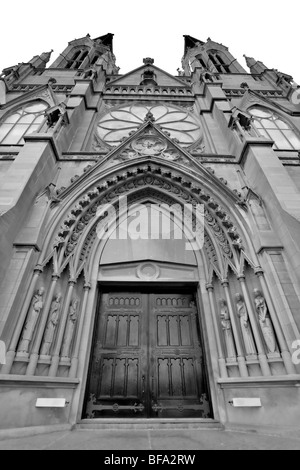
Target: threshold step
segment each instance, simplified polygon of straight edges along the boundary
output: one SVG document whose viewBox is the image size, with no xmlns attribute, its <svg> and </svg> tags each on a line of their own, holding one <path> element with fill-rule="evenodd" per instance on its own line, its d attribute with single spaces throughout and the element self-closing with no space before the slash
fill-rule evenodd
<svg viewBox="0 0 300 470">
<path fill-rule="evenodd" d="M 138 429 L 142 430 L 160 429 L 215 429 L 223 430 L 224 428 L 223 424 L 218 421 L 211 419 L 134 419 L 117 419 L 113 418 L 109 419 L 101 418 L 103 419 L 84 419 L 77 423 L 76 429 L 89 430 L 103 430 Z"/>
</svg>

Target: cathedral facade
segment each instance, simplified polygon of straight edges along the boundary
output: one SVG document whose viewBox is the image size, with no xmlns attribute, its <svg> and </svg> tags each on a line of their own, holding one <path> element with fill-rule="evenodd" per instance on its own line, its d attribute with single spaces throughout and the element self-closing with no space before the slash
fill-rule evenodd
<svg viewBox="0 0 300 470">
<path fill-rule="evenodd" d="M 49 67 L 51 51 L 2 71 L 0 85 L 0 429 L 42 426 L 145 425 L 175 425 L 241 426 L 254 428 L 297 427 L 300 417 L 300 333 L 300 93 L 292 77 L 245 56 L 249 71 L 243 68 L 224 45 L 185 36 L 182 66 L 174 76 L 156 66 L 153 58 L 144 58 L 139 68 L 122 75 L 113 52 L 113 35 L 109 33 L 93 40 L 90 35 L 72 41 Z"/>
</svg>

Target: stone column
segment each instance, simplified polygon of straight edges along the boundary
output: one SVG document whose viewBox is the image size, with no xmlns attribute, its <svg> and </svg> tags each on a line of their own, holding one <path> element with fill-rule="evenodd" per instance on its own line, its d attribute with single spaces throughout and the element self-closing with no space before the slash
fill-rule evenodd
<svg viewBox="0 0 300 470">
<path fill-rule="evenodd" d="M 34 274 L 32 279 L 31 284 L 26 296 L 21 312 L 16 326 L 11 340 L 9 348 L 6 355 L 6 364 L 2 366 L 1 373 L 4 374 L 9 374 L 11 370 L 16 354 L 16 351 L 20 337 L 32 299 L 39 277 L 43 270 L 43 268 L 41 265 L 37 265 L 34 270 Z"/>
<path fill-rule="evenodd" d="M 259 280 L 261 286 L 262 292 L 265 298 L 273 325 L 278 341 L 281 352 L 282 359 L 283 359 L 286 370 L 288 374 L 296 374 L 297 372 L 294 365 L 292 361 L 290 352 L 279 322 L 277 316 L 266 282 L 262 268 L 258 267 L 255 272 Z"/>
<path fill-rule="evenodd" d="M 69 377 L 71 378 L 75 378 L 76 376 L 78 364 L 78 360 L 80 347 L 81 343 L 81 339 L 84 323 L 86 307 L 89 293 L 91 287 L 89 283 L 84 284 L 84 296 L 81 311 L 78 329 L 77 337 L 73 355 L 71 362 L 71 365 L 69 373 Z"/>
<path fill-rule="evenodd" d="M 268 362 L 264 347 L 260 334 L 254 313 L 250 298 L 249 297 L 245 282 L 245 275 L 239 275 L 238 277 L 247 309 L 256 345 L 258 352 L 258 357 L 263 375 L 266 376 L 272 376 L 271 371 Z"/>
<path fill-rule="evenodd" d="M 237 358 L 241 377 L 249 377 L 248 371 L 245 360 L 244 353 L 237 326 L 236 319 L 232 305 L 231 300 L 229 289 L 229 283 L 227 279 L 223 279 L 221 283 L 224 289 L 227 304 L 232 328 L 238 356 Z"/>
<path fill-rule="evenodd" d="M 55 377 L 56 376 L 59 364 L 60 354 L 65 328 L 66 323 L 68 316 L 69 309 L 76 280 L 72 279 L 69 282 L 69 286 L 65 303 L 63 312 L 61 318 L 61 320 L 59 328 L 58 335 L 55 347 L 52 358 L 51 364 L 48 375 L 51 377 Z"/>
<path fill-rule="evenodd" d="M 39 355 L 39 351 L 43 337 L 48 317 L 49 312 L 53 298 L 56 286 L 59 276 L 57 275 L 52 275 L 52 281 L 48 295 L 47 300 L 44 307 L 37 334 L 34 341 L 32 349 L 28 366 L 27 365 L 26 375 L 34 375 L 35 373 Z"/>
<path fill-rule="evenodd" d="M 226 363 L 222 349 L 222 345 L 219 332 L 219 328 L 218 328 L 216 312 L 214 302 L 214 296 L 213 294 L 214 288 L 212 284 L 208 284 L 207 283 L 206 288 L 208 292 L 212 316 L 214 327 L 217 346 L 219 367 L 221 378 L 227 378 L 228 376 L 226 365 Z"/>
</svg>

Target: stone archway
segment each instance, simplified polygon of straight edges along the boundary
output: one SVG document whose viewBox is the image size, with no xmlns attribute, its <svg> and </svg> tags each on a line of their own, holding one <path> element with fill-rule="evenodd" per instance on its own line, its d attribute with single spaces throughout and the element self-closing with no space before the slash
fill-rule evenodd
<svg viewBox="0 0 300 470">
<path fill-rule="evenodd" d="M 206 417 L 212 416 L 208 387 L 207 373 L 205 361 L 203 331 L 200 326 L 205 320 L 200 318 L 198 305 L 203 305 L 202 299 L 198 302 L 197 286 L 200 282 L 206 296 L 205 284 L 209 272 L 201 250 L 197 255 L 189 251 L 187 256 L 183 253 L 178 253 L 177 259 L 172 259 L 172 254 L 162 253 L 161 247 L 156 246 L 157 241 L 146 239 L 142 249 L 133 250 L 131 240 L 112 240 L 121 244 L 121 249 L 126 249 L 124 242 L 131 251 L 126 260 L 115 258 L 111 251 L 122 252 L 108 239 L 103 240 L 100 236 L 90 255 L 93 260 L 93 268 L 91 272 L 92 286 L 91 299 L 97 295 L 97 281 L 101 282 L 100 290 L 102 295 L 97 305 L 92 322 L 96 324 L 93 345 L 90 338 L 91 362 L 88 374 L 86 363 L 85 371 L 87 383 L 87 392 L 83 415 L 86 418 L 105 416 L 124 417 Z M 135 396 L 124 397 L 120 396 L 120 389 L 117 397 L 111 390 L 112 398 L 106 396 L 96 398 L 98 385 L 94 382 L 100 380 L 103 389 L 108 386 L 102 383 L 103 376 L 99 372 L 99 360 L 109 376 L 112 372 L 107 369 L 107 364 L 112 364 L 115 372 L 115 361 L 127 368 L 126 360 L 136 362 L 135 367 L 137 376 L 131 377 L 137 387 Z M 141 349 L 133 347 L 129 344 L 123 344 L 121 350 L 118 346 L 110 359 L 104 351 L 100 352 L 96 345 L 102 340 L 97 336 L 110 329 L 114 330 L 115 326 L 111 325 L 112 321 L 126 318 L 139 318 L 141 337 L 135 338 Z M 176 398 L 174 390 L 171 401 L 159 396 L 159 384 L 161 380 L 158 370 L 167 362 L 174 361 L 174 367 L 180 363 L 183 371 L 185 360 L 187 370 L 190 362 L 194 361 L 192 366 L 199 369 L 196 382 L 187 390 L 181 382 L 180 396 Z M 188 322 L 191 333 L 198 331 L 199 336 L 184 339 L 191 344 L 163 345 L 155 344 L 155 336 L 154 329 L 157 333 L 162 329 L 153 320 L 153 315 L 158 319 L 158 312 L 155 303 L 159 301 L 166 302 L 164 321 L 175 318 L 179 321 Z M 157 204 L 166 201 L 166 194 L 144 188 L 136 190 L 131 199 L 132 203 Z M 149 363 L 149 358 L 155 355 L 162 365 Z M 122 382 L 126 380 L 120 366 L 118 370 L 118 377 Z M 169 356 L 158 356 L 162 349 L 169 349 Z M 118 223 L 123 223 L 126 212 L 118 216 Z M 115 223 L 111 221 L 110 235 L 114 235 Z M 138 300 L 140 306 L 130 306 L 132 299 Z M 202 345 L 198 351 L 191 346 L 197 343 Z M 102 287 L 104 282 L 109 282 L 109 288 Z M 171 333 L 179 338 L 179 330 Z M 185 250 L 184 239 L 181 244 L 181 250 Z M 163 305 L 158 308 L 162 317 Z M 120 302 L 119 304 L 110 306 L 110 302 Z M 146 244 L 151 244 L 151 250 L 147 249 Z M 135 288 L 127 287 L 134 282 Z M 169 382 L 178 378 L 178 373 Z M 184 383 L 189 383 L 188 378 L 184 378 Z M 181 302 L 187 302 L 184 307 Z M 149 259 L 150 251 L 153 256 Z M 194 306 L 189 306 L 192 301 Z"/>
<path fill-rule="evenodd" d="M 67 195 L 62 205 L 56 208 L 48 222 L 48 231 L 42 252 L 11 339 L 6 363 L 1 372 L 31 376 L 79 378 L 80 384 L 74 393 L 71 414 L 75 420 L 80 419 L 92 341 L 92 332 L 95 321 L 99 274 L 100 246 L 97 242 L 97 226 L 103 215 L 99 208 L 102 203 L 115 206 L 120 196 L 126 194 L 128 202 L 150 201 L 170 204 L 193 204 L 203 202 L 205 210 L 205 250 L 196 255 L 198 274 L 202 265 L 202 276 L 197 280 L 197 300 L 201 308 L 204 330 L 204 345 L 209 357 L 210 383 L 215 384 L 220 376 L 224 378 L 228 377 L 269 376 L 278 373 L 293 373 L 293 367 L 286 343 L 281 331 L 273 304 L 256 257 L 238 206 L 239 199 L 225 191 L 227 199 L 222 200 L 222 189 L 215 181 L 202 183 L 195 177 L 184 174 L 177 168 L 175 173 L 168 165 L 164 168 L 156 162 L 141 163 L 131 162 L 126 168 L 110 170 L 110 175 L 90 177 L 89 183 L 83 181 Z M 247 286 L 261 288 L 267 303 L 277 337 L 276 356 L 271 357 L 265 344 L 255 312 L 255 308 Z M 39 320 L 35 326 L 28 351 L 19 351 L 19 344 L 31 307 L 33 296 L 37 294 L 43 286 L 43 306 Z M 234 294 L 238 291 L 242 293 L 256 350 L 251 356 L 247 354 L 238 322 Z M 58 293 L 62 294 L 60 315 L 47 355 L 41 354 L 48 324 L 51 319 L 52 305 Z M 228 358 L 228 349 L 220 321 L 219 302 L 225 299 L 228 314 L 226 320 L 231 329 L 236 355 Z M 216 391 L 211 387 L 213 410 L 217 409 Z M 72 317 L 76 324 L 71 328 Z M 66 344 L 66 335 L 70 341 Z"/>
</svg>

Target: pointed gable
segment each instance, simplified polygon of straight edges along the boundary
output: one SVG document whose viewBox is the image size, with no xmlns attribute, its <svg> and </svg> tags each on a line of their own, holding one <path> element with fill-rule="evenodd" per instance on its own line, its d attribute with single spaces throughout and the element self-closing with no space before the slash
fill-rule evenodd
<svg viewBox="0 0 300 470">
<path fill-rule="evenodd" d="M 149 112 L 147 122 L 134 132 L 118 147 L 112 152 L 102 161 L 102 165 L 104 165 L 104 161 L 109 162 L 109 167 L 127 161 L 145 157 L 150 159 L 157 158 L 161 159 L 165 161 L 183 165 L 190 168 L 194 166 L 194 162 L 192 157 L 188 153 L 183 151 L 181 147 L 176 144 L 176 139 L 171 139 L 169 132 L 164 132 L 151 121 L 152 114 Z"/>
<path fill-rule="evenodd" d="M 11 107 L 21 105 L 28 102 L 39 99 L 48 103 L 50 107 L 58 105 L 59 101 L 57 95 L 54 93 L 50 83 L 38 86 L 34 89 L 24 93 L 21 95 L 15 97 L 12 94 L 12 99 L 3 105 L 1 108 L 5 110 Z"/>
<path fill-rule="evenodd" d="M 147 72 L 152 71 L 156 84 L 161 87 L 166 86 L 168 87 L 173 86 L 179 87 L 178 86 L 186 87 L 188 85 L 184 81 L 172 76 L 172 75 L 150 63 L 146 63 L 146 64 L 126 74 L 119 78 L 110 81 L 109 85 L 140 85 L 143 81 Z"/>
<path fill-rule="evenodd" d="M 117 147 L 93 166 L 89 165 L 89 168 L 67 188 L 63 188 L 58 191 L 59 197 L 64 197 L 77 187 L 94 179 L 96 175 L 102 176 L 121 171 L 123 176 L 125 170 L 130 166 L 135 165 L 153 163 L 163 167 L 177 177 L 179 174 L 194 178 L 206 186 L 209 185 L 218 193 L 235 202 L 241 203 L 240 194 L 223 183 L 223 179 L 218 177 L 209 169 L 204 166 L 178 144 L 176 140 L 171 138 L 168 132 L 162 130 L 155 124 L 153 116 L 151 112 L 149 112 L 143 124 Z"/>
<path fill-rule="evenodd" d="M 256 105 L 265 106 L 277 109 L 281 112 L 291 115 L 292 114 L 291 110 L 276 101 L 271 99 L 268 97 L 261 94 L 254 90 L 248 89 L 240 100 L 239 107 L 242 110 L 248 110 L 252 106 Z"/>
</svg>

